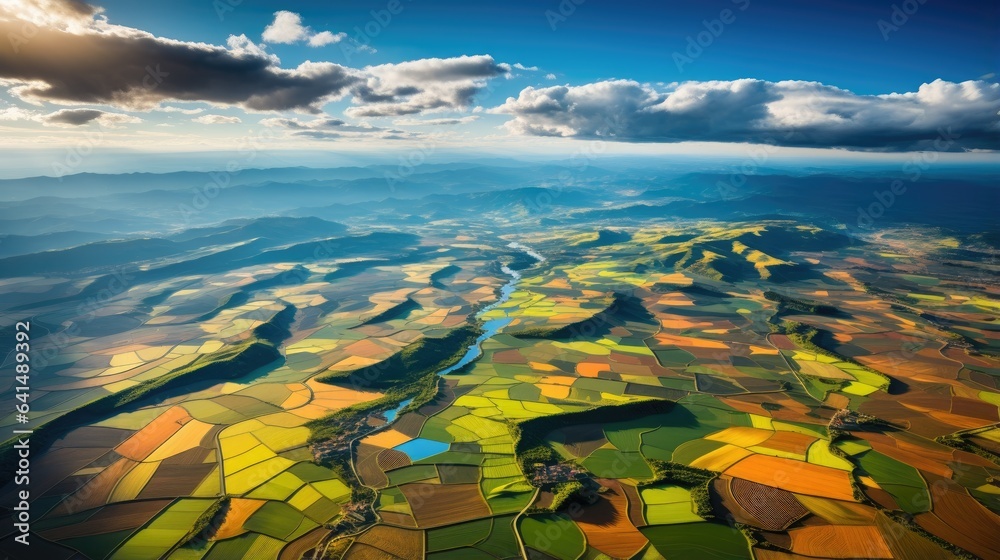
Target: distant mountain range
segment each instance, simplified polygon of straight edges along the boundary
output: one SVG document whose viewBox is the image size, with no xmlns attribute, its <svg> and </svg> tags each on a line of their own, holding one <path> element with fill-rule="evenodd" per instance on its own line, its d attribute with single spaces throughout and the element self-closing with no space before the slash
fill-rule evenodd
<svg viewBox="0 0 1000 560">
<path fill-rule="evenodd" d="M 977 172 L 948 178 L 940 172 L 911 181 L 892 170 L 852 172 L 842 175 L 802 168 L 793 170 L 761 169 L 757 174 L 744 176 L 715 172 L 680 173 L 670 168 L 554 164 L 464 163 L 411 166 L 380 166 L 327 169 L 293 168 L 242 171 L 230 176 L 188 172 L 160 174 L 145 173 L 117 175 L 79 174 L 56 179 L 46 177 L 0 181 L 0 234 L 0 256 L 6 259 L 97 242 L 71 253 L 38 256 L 39 271 L 57 271 L 180 254 L 200 246 L 215 246 L 263 238 L 275 243 L 343 234 L 347 228 L 329 223 L 335 221 L 363 228 L 381 225 L 415 227 L 441 220 L 488 224 L 499 219 L 545 226 L 593 223 L 610 230 L 639 221 L 686 219 L 745 219 L 793 217 L 858 233 L 907 224 L 943 228 L 961 235 L 981 234 L 980 239 L 994 239 L 997 226 L 994 208 L 1000 205 L 1000 190 L 993 176 Z M 101 254 L 111 246 L 115 256 Z M 9 267 L 23 262 L 4 260 Z"/>
</svg>

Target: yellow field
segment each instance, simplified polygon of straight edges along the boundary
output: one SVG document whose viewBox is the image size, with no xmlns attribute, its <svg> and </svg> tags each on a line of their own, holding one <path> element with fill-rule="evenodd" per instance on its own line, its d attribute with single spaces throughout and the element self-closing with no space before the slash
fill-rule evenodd
<svg viewBox="0 0 1000 560">
<path fill-rule="evenodd" d="M 254 466 L 254 468 L 246 468 L 234 474 L 226 474 L 226 489 L 228 493 L 233 494 L 241 495 L 268 481 L 271 476 L 276 473 L 280 473 L 295 464 L 295 462 L 285 458 L 275 456 Z"/>
<path fill-rule="evenodd" d="M 222 450 L 223 458 L 228 460 L 246 452 L 262 443 L 250 433 L 244 433 L 242 434 L 220 438 L 220 445 Z"/>
<path fill-rule="evenodd" d="M 159 466 L 159 462 L 143 462 L 132 468 L 116 485 L 108 501 L 109 503 L 114 502 L 126 501 L 135 499 L 152 477 L 156 470 Z"/>
<path fill-rule="evenodd" d="M 735 426 L 706 436 L 705 439 L 722 442 L 741 447 L 748 447 L 761 444 L 773 435 L 773 431 L 755 428 Z"/>
<path fill-rule="evenodd" d="M 271 458 L 276 457 L 276 453 L 263 444 L 260 444 L 250 450 L 232 458 L 228 458 L 224 460 L 224 469 L 227 475 L 238 472 L 249 467 L 263 462 Z"/>
<path fill-rule="evenodd" d="M 305 427 L 285 428 L 274 426 L 269 426 L 255 431 L 254 435 L 271 450 L 278 452 L 305 444 L 309 435 L 309 429 Z"/>
<path fill-rule="evenodd" d="M 147 457 L 146 461 L 159 461 L 167 458 L 197 446 L 204 436 L 212 429 L 213 425 L 196 420 L 192 420 L 187 423 L 164 443 L 157 448 Z"/>
<path fill-rule="evenodd" d="M 740 447 L 728 444 L 723 447 L 712 451 L 692 462 L 691 466 L 698 468 L 720 472 L 725 470 L 742 459 L 752 454 L 752 452 Z"/>
<path fill-rule="evenodd" d="M 286 502 L 302 512 L 323 496 L 315 489 L 311 486 L 307 485 L 303 487 Z"/>
</svg>

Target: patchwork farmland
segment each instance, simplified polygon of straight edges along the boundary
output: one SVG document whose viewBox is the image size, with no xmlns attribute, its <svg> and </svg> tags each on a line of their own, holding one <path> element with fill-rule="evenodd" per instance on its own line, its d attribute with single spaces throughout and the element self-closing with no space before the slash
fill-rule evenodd
<svg viewBox="0 0 1000 560">
<path fill-rule="evenodd" d="M 773 220 L 739 223 L 646 224 L 610 237 L 575 227 L 497 236 L 484 229 L 437 227 L 371 245 L 361 235 L 349 258 L 303 264 L 288 260 L 195 277 L 168 277 L 140 284 L 118 298 L 94 331 L 70 340 L 39 384 L 36 405 L 50 417 L 34 481 L 39 518 L 32 526 L 50 558 L 140 559 L 461 558 L 637 558 L 991 558 L 1000 553 L 1000 502 L 997 425 L 996 289 L 961 279 L 929 251 L 917 275 L 911 260 L 898 259 L 899 240 L 852 241 L 818 227 Z M 55 285 L 31 304 L 43 314 L 62 293 Z M 544 256 L 541 261 L 507 245 L 516 239 Z M 255 343 L 276 350 L 257 359 L 243 352 Z M 167 378 L 172 382 L 151 392 L 148 384 Z"/>
</svg>

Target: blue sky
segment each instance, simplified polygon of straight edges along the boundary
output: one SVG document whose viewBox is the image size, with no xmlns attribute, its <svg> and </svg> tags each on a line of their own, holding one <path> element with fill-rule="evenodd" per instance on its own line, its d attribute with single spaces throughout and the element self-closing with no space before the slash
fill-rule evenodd
<svg viewBox="0 0 1000 560">
<path fill-rule="evenodd" d="M 0 24 L 23 30 L 25 22 L 44 31 L 16 51 L 0 46 L 0 76 L 11 84 L 0 95 L 0 130 L 17 148 L 59 146 L 99 132 L 101 146 L 218 150 L 262 128 L 292 147 L 351 149 L 427 142 L 498 149 L 600 138 L 634 145 L 637 151 L 686 143 L 721 145 L 769 143 L 796 149 L 890 152 L 931 149 L 954 152 L 998 149 L 1000 93 L 996 71 L 1000 57 L 1000 3 L 983 2 L 730 0 L 645 2 L 588 0 L 479 2 L 404 0 L 312 2 L 241 0 L 185 0 L 149 3 L 120 0 L 94 0 L 90 8 L 79 0 L 13 0 L 0 11 Z M 159 65 L 166 81 L 139 87 L 144 69 Z M 62 64 L 68 53 L 79 53 L 82 63 Z"/>
<path fill-rule="evenodd" d="M 516 0 L 492 2 L 401 0 L 402 10 L 370 43 L 380 52 L 348 60 L 336 44 L 320 50 L 303 45 L 277 45 L 272 48 L 288 65 L 321 56 L 334 62 L 372 64 L 431 57 L 450 57 L 465 54 L 490 54 L 498 59 L 539 67 L 575 84 L 609 78 L 630 78 L 641 81 L 724 80 L 751 77 L 775 81 L 790 79 L 819 81 L 867 94 L 908 91 L 937 78 L 958 82 L 996 72 L 1000 53 L 1000 4 L 991 2 L 954 2 L 926 1 L 896 30 L 888 30 L 885 36 L 877 23 L 881 20 L 892 23 L 893 5 L 902 6 L 901 1 L 759 0 L 670 1 L 586 0 L 578 5 L 566 0 L 575 10 L 562 21 L 559 1 Z M 246 0 L 216 15 L 216 5 L 210 0 L 141 3 L 128 0 L 106 0 L 100 3 L 113 21 L 181 40 L 223 43 L 230 34 L 256 35 L 271 21 L 275 10 L 286 9 L 301 13 L 304 23 L 316 29 L 347 33 L 353 36 L 373 19 L 370 11 L 386 9 L 387 0 L 319 2 L 274 2 Z M 688 38 L 704 30 L 703 21 L 716 19 L 725 8 L 733 11 L 735 18 L 695 62 L 678 72 L 671 55 L 686 48 Z M 547 12 L 559 14 L 553 30 Z"/>
</svg>

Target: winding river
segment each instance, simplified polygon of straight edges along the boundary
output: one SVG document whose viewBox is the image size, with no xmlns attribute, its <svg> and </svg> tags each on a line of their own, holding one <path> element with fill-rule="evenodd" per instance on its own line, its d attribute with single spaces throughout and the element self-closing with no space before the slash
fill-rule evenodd
<svg viewBox="0 0 1000 560">
<path fill-rule="evenodd" d="M 456 363 L 438 372 L 438 375 L 446 375 L 460 369 L 479 358 L 482 354 L 482 343 L 497 334 L 513 320 L 509 317 L 486 320 L 483 325 L 483 332 L 468 348 L 464 356 Z M 519 272 L 506 266 L 502 266 L 501 270 L 512 278 L 500 288 L 500 297 L 495 301 L 478 312 L 476 318 L 480 318 L 485 314 L 508 301 L 516 289 L 517 283 L 523 278 Z M 546 258 L 528 247 L 516 242 L 511 242 L 508 247 L 521 251 L 540 262 L 544 262 Z"/>
<path fill-rule="evenodd" d="M 482 343 L 498 333 L 511 322 L 513 318 L 505 317 L 504 318 L 492 319 L 484 322 L 482 334 L 469 346 L 466 352 L 458 362 L 438 372 L 438 375 L 446 375 L 460 369 L 479 358 L 482 354 Z M 477 319 L 499 306 L 508 301 L 516 289 L 516 285 L 522 277 L 520 273 L 506 266 L 502 266 L 501 270 L 512 278 L 501 287 L 498 299 L 475 314 Z M 394 408 L 382 413 L 388 423 L 394 422 L 400 411 L 411 403 L 413 399 L 406 399 Z M 544 262 L 545 258 L 536 252 L 527 247 L 517 243 L 511 243 L 509 247 L 522 251 L 540 262 Z"/>
</svg>

